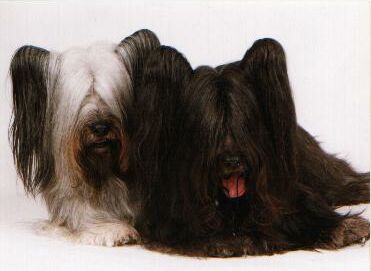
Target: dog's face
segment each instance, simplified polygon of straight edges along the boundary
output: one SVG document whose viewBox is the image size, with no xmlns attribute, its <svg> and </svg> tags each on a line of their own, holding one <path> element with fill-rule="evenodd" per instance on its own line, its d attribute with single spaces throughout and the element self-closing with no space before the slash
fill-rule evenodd
<svg viewBox="0 0 371 271">
<path fill-rule="evenodd" d="M 195 169 L 188 178 L 199 197 L 199 203 L 208 207 L 208 212 L 214 216 L 213 226 L 211 223 L 203 222 L 210 230 L 221 231 L 233 231 L 236 221 L 232 222 L 237 204 L 241 212 L 245 207 L 245 213 L 248 206 L 247 201 L 256 196 L 256 186 L 264 186 L 266 161 L 265 142 L 269 141 L 266 136 L 260 110 L 255 96 L 242 70 L 234 65 L 229 65 L 218 71 L 214 69 L 202 67 L 194 71 L 194 75 L 185 91 L 184 110 L 186 129 L 190 131 L 189 138 L 194 139 L 187 143 L 190 154 L 195 159 L 189 160 L 187 167 Z M 206 214 L 200 214 L 198 220 L 203 221 Z"/>
<path fill-rule="evenodd" d="M 117 117 L 113 115 L 108 106 L 98 97 L 87 97 L 88 103 L 92 103 L 89 108 L 85 108 L 87 116 L 81 118 L 78 125 L 76 129 L 76 134 L 72 134 L 71 147 L 69 150 L 71 153 L 71 162 L 77 164 L 84 175 L 84 179 L 94 186 L 100 186 L 102 181 L 107 180 L 110 174 L 119 175 L 126 172 L 128 168 L 128 159 L 127 154 L 129 145 L 127 137 L 128 137 L 121 120 Z"/>
<path fill-rule="evenodd" d="M 126 171 L 128 167 L 128 139 L 126 115 L 131 106 L 132 96 L 132 88 L 129 74 L 120 58 L 115 45 L 104 45 L 98 44 L 85 50 L 79 49 L 73 49 L 57 57 L 59 61 L 59 78 L 54 89 L 57 101 L 54 110 L 55 118 L 59 117 L 62 119 L 54 119 L 53 139 L 54 153 L 59 154 L 55 158 L 58 162 L 65 163 L 73 169 L 72 173 L 82 175 L 77 177 L 77 185 L 84 181 L 89 185 L 98 188 L 112 176 L 118 176 Z M 65 162 L 59 161 L 65 159 Z"/>
<path fill-rule="evenodd" d="M 209 192 L 203 197 L 209 197 L 211 202 L 218 201 L 218 197 L 237 198 L 246 196 L 249 184 L 248 180 L 258 174 L 255 170 L 262 159 L 262 154 L 258 145 L 260 143 L 259 132 L 261 130 L 259 110 L 256 101 L 242 72 L 235 67 L 225 67 L 224 70 L 218 72 L 214 69 L 202 67 L 196 70 L 188 88 L 185 101 L 185 112 L 192 112 L 192 118 L 184 120 L 189 124 L 188 130 L 197 131 L 197 146 L 190 147 L 195 157 L 200 157 L 194 160 L 202 160 L 202 163 L 196 163 L 190 166 L 198 169 L 192 179 L 197 179 L 200 184 L 208 185 L 203 190 Z"/>
</svg>

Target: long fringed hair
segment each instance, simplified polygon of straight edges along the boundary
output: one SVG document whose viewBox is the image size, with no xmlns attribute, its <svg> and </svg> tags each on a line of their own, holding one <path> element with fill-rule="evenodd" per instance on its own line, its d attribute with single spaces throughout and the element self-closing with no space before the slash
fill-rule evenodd
<svg viewBox="0 0 371 271">
<path fill-rule="evenodd" d="M 138 219 L 137 225 L 149 247 L 190 255 L 207 256 L 236 256 L 248 254 L 267 254 L 299 248 L 313 249 L 318 247 L 335 248 L 359 241 L 363 235 L 367 235 L 368 221 L 336 213 L 331 205 L 334 199 L 345 186 L 346 174 L 351 175 L 354 191 L 360 191 L 362 196 L 357 198 L 356 192 L 338 201 L 346 204 L 352 197 L 355 202 L 368 201 L 366 188 L 370 186 L 366 176 L 353 171 L 348 164 L 322 151 L 317 142 L 297 124 L 294 104 L 289 83 L 284 52 L 280 44 L 273 40 L 265 39 L 256 42 L 247 52 L 241 61 L 214 68 L 204 66 L 194 70 L 183 56 L 173 48 L 163 46 L 151 53 L 144 65 L 143 76 L 139 81 L 136 93 L 136 113 L 132 157 L 134 162 L 136 175 L 144 200 L 142 216 Z M 228 199 L 223 195 L 218 158 L 221 154 L 226 138 L 232 138 L 233 146 L 245 162 L 244 173 L 247 193 L 238 199 Z M 349 243 L 341 226 L 352 218 L 360 225 L 359 236 Z M 337 167 L 343 169 L 343 176 L 334 175 L 331 170 L 314 172 L 314 181 L 307 180 L 311 170 L 306 161 L 311 161 L 315 165 L 326 164 L 332 169 Z M 330 179 L 330 192 L 326 193 L 314 183 L 320 183 Z M 343 243 L 334 241 L 343 238 Z"/>
<path fill-rule="evenodd" d="M 142 64 L 148 52 L 160 45 L 159 40 L 153 32 L 144 29 L 134 33 L 117 44 L 95 44 L 86 48 L 73 48 L 61 53 L 27 45 L 18 49 L 11 62 L 10 73 L 12 81 L 13 117 L 9 133 L 16 168 L 27 192 L 35 196 L 40 193 L 47 205 L 51 222 L 48 227 L 66 227 L 73 239 L 86 244 L 106 245 L 110 246 L 125 243 L 138 236 L 132 225 L 136 215 L 129 173 L 130 164 L 129 157 L 131 127 L 130 116 L 133 109 L 134 95 L 133 91 L 135 78 L 140 75 Z"/>
</svg>

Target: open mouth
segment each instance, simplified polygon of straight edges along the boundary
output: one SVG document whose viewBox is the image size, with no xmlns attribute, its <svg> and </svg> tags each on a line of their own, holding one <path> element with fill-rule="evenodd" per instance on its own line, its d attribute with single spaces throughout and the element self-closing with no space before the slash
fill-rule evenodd
<svg viewBox="0 0 371 271">
<path fill-rule="evenodd" d="M 242 196 L 245 195 L 246 191 L 247 191 L 246 186 L 246 181 L 245 177 L 243 173 L 236 173 L 230 175 L 223 178 L 222 182 L 223 190 L 225 194 L 228 198 L 237 198 Z"/>
</svg>

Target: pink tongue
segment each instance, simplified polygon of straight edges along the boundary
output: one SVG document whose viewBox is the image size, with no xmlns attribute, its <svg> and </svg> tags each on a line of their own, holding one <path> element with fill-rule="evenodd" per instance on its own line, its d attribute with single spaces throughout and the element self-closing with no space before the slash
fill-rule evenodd
<svg viewBox="0 0 371 271">
<path fill-rule="evenodd" d="M 227 179 L 223 179 L 223 185 L 225 194 L 230 198 L 236 198 L 241 196 L 245 194 L 246 192 L 245 180 L 242 176 L 232 175 Z"/>
</svg>

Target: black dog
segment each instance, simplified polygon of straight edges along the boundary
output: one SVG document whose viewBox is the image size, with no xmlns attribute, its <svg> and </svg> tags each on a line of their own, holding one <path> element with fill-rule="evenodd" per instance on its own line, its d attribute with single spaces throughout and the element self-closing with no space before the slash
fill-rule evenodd
<svg viewBox="0 0 371 271">
<path fill-rule="evenodd" d="M 340 215 L 334 211 L 335 206 L 365 202 L 369 202 L 369 174 L 358 174 L 344 161 L 324 152 L 313 138 L 297 124 L 295 110 L 288 79 L 284 52 L 280 44 L 274 40 L 264 39 L 256 42 L 247 52 L 241 61 L 215 68 L 201 67 L 193 71 L 186 59 L 174 49 L 162 46 L 151 53 L 144 65 L 143 76 L 136 85 L 136 126 L 132 142 L 133 146 L 131 158 L 134 162 L 136 178 L 145 201 L 137 226 L 148 247 L 168 252 L 197 256 L 215 256 L 222 257 L 270 254 L 297 249 L 314 249 L 318 248 L 335 249 L 355 243 L 364 242 L 369 236 L 369 222 L 356 215 Z"/>
</svg>

